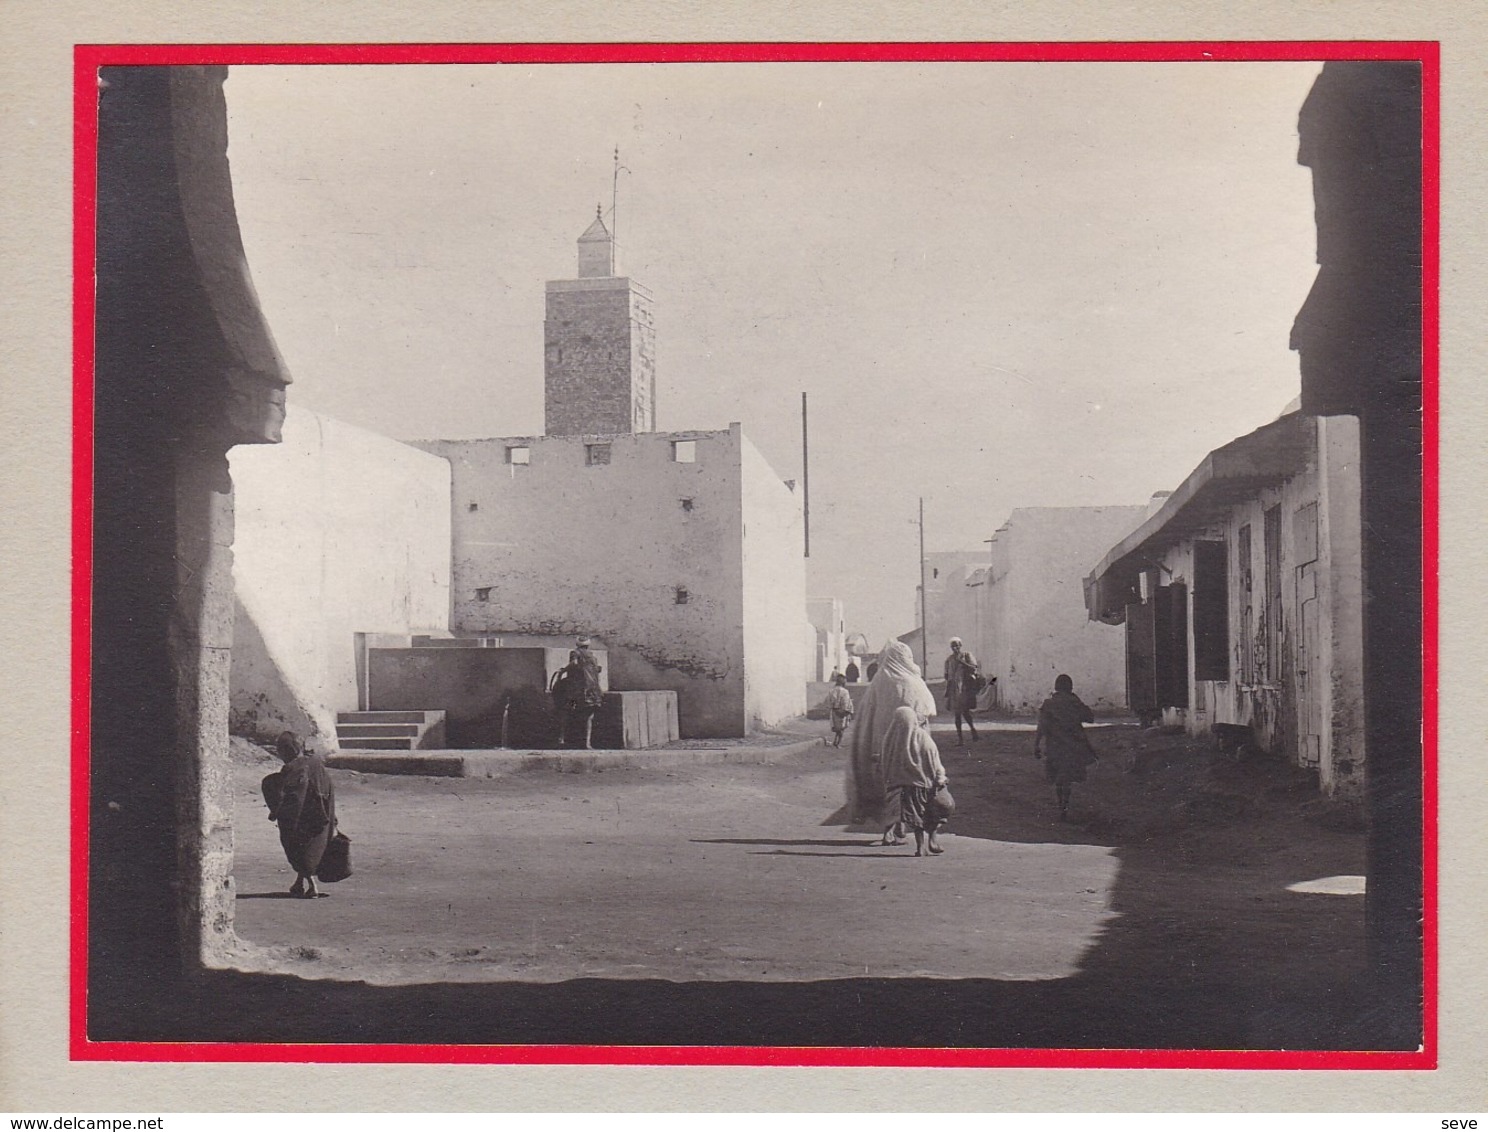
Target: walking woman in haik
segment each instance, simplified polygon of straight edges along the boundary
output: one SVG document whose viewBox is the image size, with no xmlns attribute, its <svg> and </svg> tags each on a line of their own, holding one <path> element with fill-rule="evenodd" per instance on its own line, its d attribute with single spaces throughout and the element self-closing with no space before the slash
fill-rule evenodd
<svg viewBox="0 0 1488 1132">
<path fill-rule="evenodd" d="M 285 765 L 262 781 L 262 790 L 269 807 L 269 819 L 278 823 L 281 843 L 289 863 L 296 873 L 296 880 L 289 891 L 291 896 L 311 899 L 328 894 L 317 892 L 315 875 L 336 826 L 334 792 L 330 777 L 322 757 L 307 750 L 296 733 L 285 731 L 276 739 L 276 752 Z"/>
<path fill-rule="evenodd" d="M 1035 759 L 1044 757 L 1047 780 L 1054 785 L 1061 822 L 1067 819 L 1072 783 L 1085 781 L 1087 765 L 1098 761 L 1082 724 L 1094 722 L 1093 711 L 1074 694 L 1071 676 L 1061 674 L 1056 678 L 1054 694 L 1044 701 L 1039 710 L 1033 751 Z"/>
<path fill-rule="evenodd" d="M 900 707 L 894 711 L 884 744 L 883 767 L 889 810 L 898 812 L 898 828 L 913 830 L 916 844 L 915 856 L 923 856 L 926 836 L 931 855 L 944 852 L 935 835 L 946 819 L 933 800 L 937 789 L 949 785 L 937 748 L 924 721 L 910 707 Z"/>
<path fill-rule="evenodd" d="M 883 775 L 882 756 L 886 737 L 896 709 L 908 706 L 920 720 L 928 722 L 936 712 L 935 701 L 914 660 L 910 648 L 901 641 L 891 641 L 878 656 L 876 673 L 856 709 L 849 746 L 850 752 L 847 776 L 847 795 L 852 825 L 872 824 L 877 828 L 885 828 L 884 843 L 902 843 L 902 831 L 897 830 L 898 813 L 886 817 L 886 788 Z"/>
</svg>

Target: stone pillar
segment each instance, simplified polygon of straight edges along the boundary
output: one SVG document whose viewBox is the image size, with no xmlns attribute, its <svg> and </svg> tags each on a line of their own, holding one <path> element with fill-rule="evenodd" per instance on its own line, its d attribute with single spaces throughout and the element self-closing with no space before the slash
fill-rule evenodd
<svg viewBox="0 0 1488 1132">
<path fill-rule="evenodd" d="M 1360 517 L 1360 458 L 1358 421 L 1351 416 L 1318 417 L 1320 535 L 1326 540 L 1326 568 L 1323 578 L 1327 622 L 1322 642 L 1328 664 L 1325 691 L 1326 756 L 1323 769 L 1325 789 L 1339 797 L 1361 801 L 1367 760 L 1365 734 L 1362 535 Z"/>
<path fill-rule="evenodd" d="M 176 601 L 170 618 L 169 647 L 176 684 L 176 741 L 175 762 L 178 889 L 176 909 L 183 955 L 189 965 L 218 966 L 230 958 L 236 943 L 233 927 L 235 888 L 233 884 L 232 774 L 228 753 L 229 684 L 234 610 L 234 585 L 232 572 L 233 494 L 225 451 L 210 449 L 182 454 L 176 465 Z"/>
<path fill-rule="evenodd" d="M 1327 62 L 1301 110 L 1299 162 L 1313 170 L 1320 272 L 1293 328 L 1292 345 L 1300 354 L 1303 412 L 1320 416 L 1352 415 L 1360 419 L 1364 599 L 1363 644 L 1368 884 L 1366 911 L 1376 1028 L 1383 1048 L 1415 1049 L 1423 1038 L 1423 911 L 1422 614 L 1422 67 L 1417 63 Z"/>
<path fill-rule="evenodd" d="M 257 305 L 238 232 L 226 151 L 225 67 L 107 67 L 99 77 L 91 726 L 88 1036 L 97 1039 L 161 1036 L 151 1031 L 150 1015 L 180 998 L 183 975 L 225 961 L 234 948 L 227 712 L 233 597 L 231 570 L 232 498 L 225 453 L 236 443 L 277 443 L 289 377 Z"/>
</svg>

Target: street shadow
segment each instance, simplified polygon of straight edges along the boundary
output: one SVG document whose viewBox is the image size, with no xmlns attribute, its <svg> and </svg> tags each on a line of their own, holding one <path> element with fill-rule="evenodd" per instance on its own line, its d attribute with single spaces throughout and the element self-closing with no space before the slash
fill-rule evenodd
<svg viewBox="0 0 1488 1132">
<path fill-rule="evenodd" d="M 788 846 L 821 846 L 826 847 L 873 846 L 877 841 L 849 841 L 838 839 L 804 839 L 800 840 L 764 838 L 720 838 L 702 839 L 690 839 L 692 843 L 701 844 L 767 845 Z"/>
<path fill-rule="evenodd" d="M 821 858 L 842 858 L 846 857 L 858 859 L 879 858 L 912 857 L 914 854 L 870 853 L 820 852 L 803 852 L 784 849 L 754 852 L 748 855 L 768 856 L 816 857 Z"/>
<path fill-rule="evenodd" d="M 267 892 L 239 893 L 235 896 L 237 900 L 272 899 L 298 899 L 292 895 L 287 891 L 271 891 Z"/>
<path fill-rule="evenodd" d="M 1416 1049 L 1415 1020 L 1384 1011 L 1365 977 L 1363 900 L 1287 892 L 1277 875 L 1277 858 L 1296 868 L 1289 881 L 1361 872 L 1358 836 L 1319 836 L 1278 812 L 1230 825 L 1234 860 L 1221 860 L 1212 886 L 1196 888 L 1189 866 L 1203 857 L 1205 831 L 1139 834 L 1109 820 L 1127 771 L 1114 758 L 1077 789 L 1075 815 L 1087 824 L 1060 824 L 1037 767 L 1021 748 L 946 756 L 959 807 L 948 832 L 961 837 L 1091 852 L 1098 843 L 1117 863 L 1102 928 L 1066 977 L 1045 979 L 880 977 L 802 981 L 675 981 L 659 979 L 581 979 L 562 982 L 440 982 L 390 986 L 348 981 L 348 972 L 329 969 L 319 978 L 209 970 L 184 981 L 168 963 L 153 972 L 118 966 L 97 955 L 90 966 L 88 1035 L 95 1040 L 488 1045 L 867 1047 L 1014 1049 L 1323 1050 Z M 711 842 L 758 846 L 758 855 L 902 857 L 849 834 L 838 838 L 719 838 Z M 1248 879 L 1265 867 L 1265 884 Z"/>
</svg>

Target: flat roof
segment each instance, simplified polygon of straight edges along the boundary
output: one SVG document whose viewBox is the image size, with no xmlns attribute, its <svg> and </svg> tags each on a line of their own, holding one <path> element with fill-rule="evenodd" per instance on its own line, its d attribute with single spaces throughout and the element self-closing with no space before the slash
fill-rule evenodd
<svg viewBox="0 0 1488 1132">
<path fill-rule="evenodd" d="M 1305 470 L 1316 449 L 1316 431 L 1314 418 L 1294 411 L 1208 454 L 1156 512 L 1109 550 L 1085 582 L 1087 610 L 1091 619 L 1119 625 L 1124 620 L 1126 601 L 1142 568 L 1150 562 L 1156 552 L 1213 524 L 1228 508 Z"/>
</svg>

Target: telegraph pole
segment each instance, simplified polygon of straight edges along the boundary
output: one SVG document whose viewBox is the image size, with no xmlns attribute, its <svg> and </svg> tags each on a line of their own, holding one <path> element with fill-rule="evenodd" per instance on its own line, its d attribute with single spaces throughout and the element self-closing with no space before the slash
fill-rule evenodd
<svg viewBox="0 0 1488 1132">
<path fill-rule="evenodd" d="M 810 558 L 809 507 L 809 465 L 807 393 L 803 391 L 801 395 L 803 470 L 802 475 L 803 497 L 804 558 Z"/>
<path fill-rule="evenodd" d="M 926 613 L 926 574 L 924 540 L 924 510 L 923 497 L 919 498 L 919 550 L 920 572 L 920 601 L 922 644 L 922 674 L 927 680 L 929 676 L 928 657 L 928 629 Z"/>
</svg>

